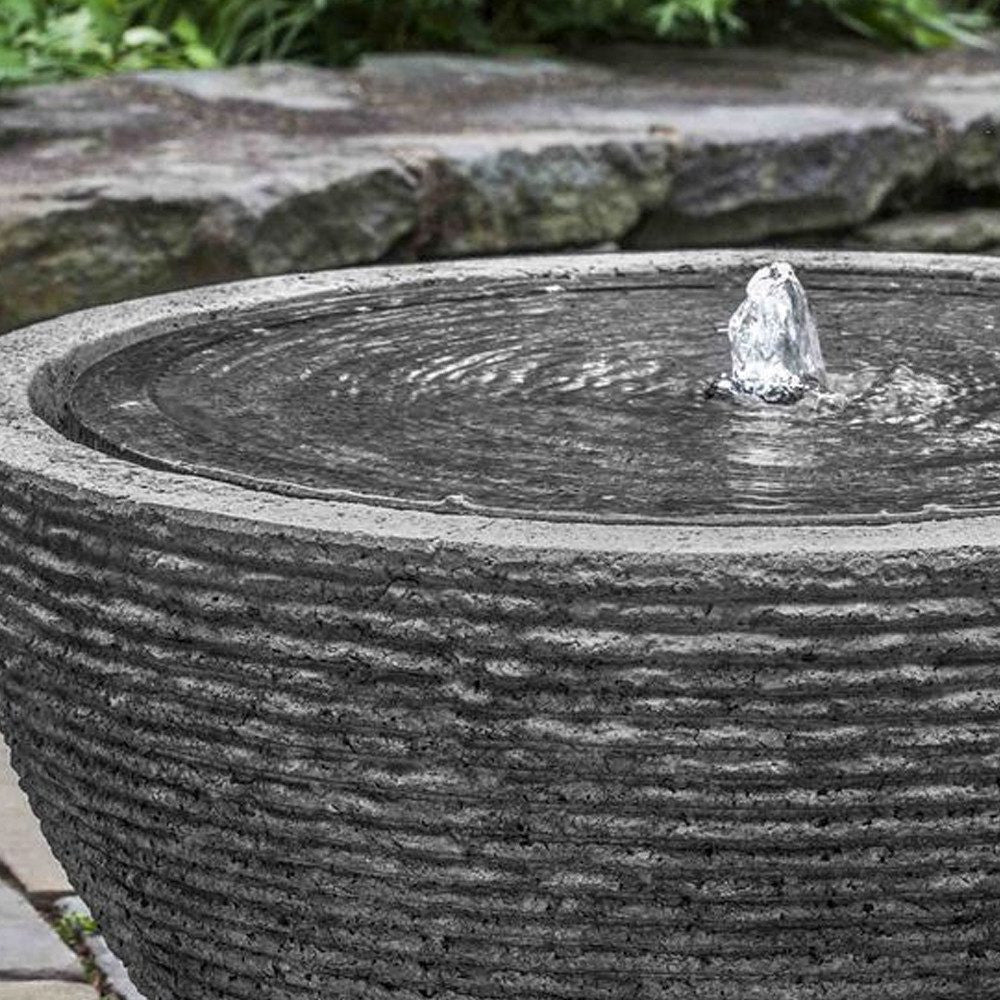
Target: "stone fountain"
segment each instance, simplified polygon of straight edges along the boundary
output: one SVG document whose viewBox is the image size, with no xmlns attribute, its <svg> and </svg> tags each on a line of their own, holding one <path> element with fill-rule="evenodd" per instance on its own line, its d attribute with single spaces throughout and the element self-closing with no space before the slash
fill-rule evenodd
<svg viewBox="0 0 1000 1000">
<path fill-rule="evenodd" d="M 529 259 L 338 272 L 214 287 L 71 315 L 0 339 L 0 719 L 28 794 L 61 861 L 149 1000 L 551 1000 L 866 1000 L 992 997 L 1000 992 L 998 585 L 1000 578 L 1000 264 L 991 259 L 790 254 L 809 293 L 810 312 L 793 273 L 777 267 L 744 284 L 768 260 L 752 252 Z M 747 328 L 785 331 L 765 350 L 741 354 Z M 732 310 L 733 373 L 708 385 L 731 353 L 717 326 Z"/>
</svg>

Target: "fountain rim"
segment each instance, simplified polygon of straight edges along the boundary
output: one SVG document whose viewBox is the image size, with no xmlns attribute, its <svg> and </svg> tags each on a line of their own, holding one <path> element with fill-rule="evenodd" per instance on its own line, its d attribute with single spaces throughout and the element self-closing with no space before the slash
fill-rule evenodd
<svg viewBox="0 0 1000 1000">
<path fill-rule="evenodd" d="M 554 283 L 578 278 L 745 269 L 748 274 L 778 257 L 800 268 L 888 277 L 957 277 L 1000 284 L 1000 259 L 969 255 L 891 254 L 851 251 L 803 251 L 775 249 L 560 255 L 366 267 L 268 277 L 198 288 L 93 308 L 47 320 L 0 337 L 0 480 L 13 477 L 110 517 L 164 515 L 204 525 L 206 518 L 220 527 L 254 523 L 259 531 L 300 531 L 329 538 L 366 536 L 390 541 L 488 548 L 658 554 L 756 552 L 902 551 L 970 546 L 1000 550 L 1000 511 L 945 513 L 938 519 L 863 517 L 847 521 L 790 519 L 705 521 L 596 520 L 421 509 L 419 505 L 372 503 L 359 499 L 302 498 L 134 463 L 90 448 L 57 431 L 60 402 L 81 371 L 113 350 L 205 320 L 221 320 L 265 305 L 279 306 L 321 294 L 339 295 L 434 286 L 456 281 L 549 279 Z"/>
</svg>

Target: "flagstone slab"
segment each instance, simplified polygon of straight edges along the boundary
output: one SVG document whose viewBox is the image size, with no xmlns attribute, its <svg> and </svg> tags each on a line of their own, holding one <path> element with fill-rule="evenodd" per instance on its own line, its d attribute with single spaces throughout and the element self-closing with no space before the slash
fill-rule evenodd
<svg viewBox="0 0 1000 1000">
<path fill-rule="evenodd" d="M 208 70 L 148 72 L 0 93 L 0 331 L 88 305 L 230 279 L 365 263 L 586 248 L 609 242 L 627 249 L 695 248 L 786 241 L 824 243 L 892 216 L 924 211 L 958 192 L 973 208 L 994 207 L 1000 187 L 1000 51 L 922 56 L 737 49 L 715 52 L 617 46 L 588 53 L 588 60 L 416 53 L 369 56 L 355 68 L 331 69 L 281 63 Z"/>
<path fill-rule="evenodd" d="M 52 855 L 38 822 L 19 786 L 17 776 L 11 765 L 8 747 L 0 735 L 0 863 L 32 898 L 57 897 L 72 892 L 72 888 L 61 866 Z"/>
<path fill-rule="evenodd" d="M 88 983 L 72 983 L 55 980 L 36 980 L 34 981 L 0 982 L 0 1000 L 95 1000 L 97 993 Z"/>
<path fill-rule="evenodd" d="M 16 889 L 0 881 L 0 980 L 30 980 L 34 979 L 79 980 L 83 978 L 83 970 L 78 958 L 59 938 L 55 932 Z"/>
</svg>

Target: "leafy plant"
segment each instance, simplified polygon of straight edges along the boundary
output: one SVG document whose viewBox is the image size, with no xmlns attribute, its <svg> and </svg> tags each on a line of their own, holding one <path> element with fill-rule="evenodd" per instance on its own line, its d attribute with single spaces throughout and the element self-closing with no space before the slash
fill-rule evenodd
<svg viewBox="0 0 1000 1000">
<path fill-rule="evenodd" d="M 581 39 L 621 38 L 722 43 L 734 38 L 773 38 L 776 25 L 810 24 L 814 30 L 849 30 L 883 44 L 923 49 L 952 44 L 983 45 L 983 33 L 995 25 L 996 0 L 503 0 L 0 0 L 0 84 L 54 79 L 152 67 L 204 67 L 262 60 L 295 58 L 325 64 L 348 63 L 364 51 L 427 48 L 485 51 L 511 46 L 538 45 L 570 46 Z"/>
<path fill-rule="evenodd" d="M 719 44 L 725 37 L 742 33 L 746 25 L 736 12 L 737 0 L 666 0 L 651 7 L 649 12 L 657 34 L 662 37 L 668 37 L 692 35 L 696 37 L 703 36 L 713 44 Z"/>
<path fill-rule="evenodd" d="M 79 956 L 85 978 L 97 989 L 97 1000 L 116 1000 L 106 977 L 97 964 L 90 949 L 88 938 L 99 934 L 99 930 L 95 921 L 89 914 L 71 911 L 58 916 L 53 923 L 53 927 L 63 942 Z"/>
<path fill-rule="evenodd" d="M 162 26 L 134 18 L 131 12 L 115 0 L 0 0 L 0 84 L 30 81 L 36 82 L 157 66 L 176 67 L 217 65 L 215 53 L 202 41 L 197 21 L 181 16 Z"/>
<path fill-rule="evenodd" d="M 274 59 L 299 58 L 326 64 L 340 64 L 352 61 L 365 50 L 395 50 L 419 48 L 484 49 L 491 47 L 489 24 L 481 0 L 200 0 L 128 0 L 134 20 L 162 27 L 183 16 L 196 22 L 202 38 L 221 62 L 228 64 Z"/>
<path fill-rule="evenodd" d="M 990 4 L 980 4 L 966 10 L 948 10 L 935 0 L 882 0 L 878 4 L 867 0 L 824 0 L 830 14 L 851 30 L 882 43 L 928 49 L 955 43 L 976 46 L 983 45 L 982 35 L 993 23 Z"/>
<path fill-rule="evenodd" d="M 561 0 L 504 0 L 491 4 L 490 30 L 494 39 L 512 35 L 511 26 L 519 27 L 523 41 L 553 40 L 581 34 L 641 37 L 721 43 L 734 37 L 765 34 L 776 24 L 794 24 L 797 19 L 815 23 L 817 13 L 825 17 L 827 27 L 837 24 L 884 44 L 922 49 L 956 43 L 982 45 L 982 33 L 993 25 L 996 0 L 974 0 L 970 3 L 959 0 Z"/>
<path fill-rule="evenodd" d="M 83 937 L 98 934 L 97 925 L 93 918 L 86 913 L 70 912 L 59 916 L 54 925 L 56 931 L 65 944 L 73 948 L 77 947 Z"/>
</svg>

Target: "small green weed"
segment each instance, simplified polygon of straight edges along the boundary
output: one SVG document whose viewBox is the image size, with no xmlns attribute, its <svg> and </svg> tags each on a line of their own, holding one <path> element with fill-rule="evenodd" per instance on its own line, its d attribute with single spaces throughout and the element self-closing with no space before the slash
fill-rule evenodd
<svg viewBox="0 0 1000 1000">
<path fill-rule="evenodd" d="M 97 924 L 91 916 L 79 913 L 67 913 L 57 918 L 54 924 L 55 930 L 64 943 L 72 948 L 76 949 L 85 936 L 98 934 Z"/>
</svg>

